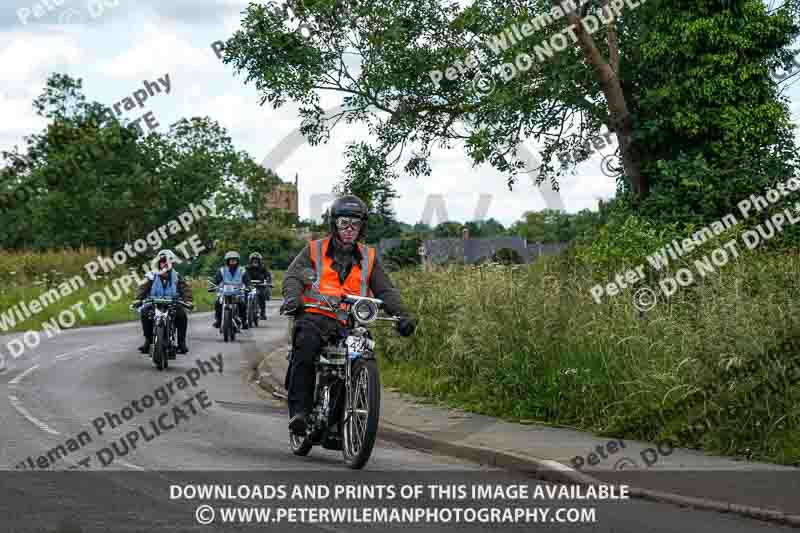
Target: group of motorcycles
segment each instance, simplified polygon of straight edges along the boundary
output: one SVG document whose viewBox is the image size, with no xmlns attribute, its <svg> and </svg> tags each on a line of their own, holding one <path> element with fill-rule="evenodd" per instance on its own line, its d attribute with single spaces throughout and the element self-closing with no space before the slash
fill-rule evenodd
<svg viewBox="0 0 800 533">
<path fill-rule="evenodd" d="M 307 418 L 307 429 L 304 436 L 289 432 L 289 447 L 296 456 L 307 456 L 314 446 L 341 451 L 346 464 L 353 469 L 363 468 L 371 455 L 377 435 L 380 407 L 380 381 L 374 349 L 376 344 L 366 327 L 377 321 L 397 322 L 398 317 L 381 316 L 383 300 L 355 295 L 344 294 L 339 297 L 322 297 L 326 305 L 305 304 L 306 307 L 316 307 L 336 313 L 342 325 L 339 335 L 322 348 L 315 360 L 316 374 L 314 405 Z M 220 332 L 225 342 L 232 342 L 243 326 L 238 307 L 243 298 L 247 309 L 246 318 L 249 327 L 257 327 L 259 320 L 258 290 L 263 287 L 271 290 L 272 285 L 262 281 L 254 281 L 246 288 L 228 284 L 218 287 L 209 280 L 209 290 L 216 290 L 222 309 Z M 148 298 L 142 304 L 154 307 L 154 337 L 151 347 L 151 357 L 158 371 L 167 368 L 169 359 L 174 359 L 178 347 L 177 330 L 174 319 L 178 305 L 191 310 L 191 306 L 177 299 Z M 319 293 L 319 282 L 314 271 L 309 269 L 304 274 L 305 287 Z M 291 365 L 292 350 L 287 357 Z"/>
<path fill-rule="evenodd" d="M 271 292 L 272 286 L 265 281 L 251 281 L 248 287 L 244 288 L 231 284 L 224 284 L 220 288 L 209 281 L 209 291 L 217 290 L 218 298 L 222 308 L 222 313 L 220 323 L 220 332 L 223 336 L 224 342 L 233 342 L 237 333 L 241 331 L 243 326 L 239 311 L 239 305 L 243 298 L 246 308 L 246 319 L 248 327 L 258 327 L 259 317 L 259 309 L 258 292 L 261 287 Z"/>
</svg>

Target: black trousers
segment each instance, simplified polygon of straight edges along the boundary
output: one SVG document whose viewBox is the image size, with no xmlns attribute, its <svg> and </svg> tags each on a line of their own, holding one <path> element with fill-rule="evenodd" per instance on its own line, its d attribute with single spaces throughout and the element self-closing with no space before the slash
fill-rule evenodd
<svg viewBox="0 0 800 533">
<path fill-rule="evenodd" d="M 270 299 L 270 295 L 267 287 L 257 287 L 258 301 L 261 314 L 265 314 L 266 305 L 266 301 Z"/>
<path fill-rule="evenodd" d="M 303 313 L 296 319 L 294 333 L 292 357 L 286 379 L 290 417 L 300 413 L 308 414 L 313 407 L 315 379 L 314 360 L 324 343 L 339 335 L 340 324 L 334 319 L 319 314 Z"/>
<path fill-rule="evenodd" d="M 240 318 L 245 326 L 246 325 L 247 315 L 247 311 L 246 304 L 241 300 L 237 305 L 239 312 Z M 215 302 L 215 316 L 216 322 L 220 322 L 222 313 L 222 304 L 217 299 Z"/>
<path fill-rule="evenodd" d="M 185 344 L 187 328 L 188 326 L 188 320 L 184 307 L 178 306 L 175 313 L 175 324 L 177 328 L 179 344 Z M 143 333 L 146 338 L 152 338 L 154 323 L 152 309 L 148 309 L 141 314 L 141 320 Z"/>
</svg>

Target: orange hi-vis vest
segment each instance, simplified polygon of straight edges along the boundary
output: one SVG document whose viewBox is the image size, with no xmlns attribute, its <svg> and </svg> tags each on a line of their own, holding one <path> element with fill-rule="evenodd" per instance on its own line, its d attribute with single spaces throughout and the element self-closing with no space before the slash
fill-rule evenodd
<svg viewBox="0 0 800 533">
<path fill-rule="evenodd" d="M 369 282 L 375 262 L 375 249 L 366 245 L 358 244 L 363 259 L 360 264 L 354 264 L 348 276 L 342 284 L 339 279 L 339 274 L 332 268 L 333 258 L 327 256 L 328 247 L 330 243 L 330 237 L 323 239 L 311 241 L 309 247 L 311 260 L 316 271 L 316 276 L 319 281 L 319 290 L 325 297 L 341 297 L 346 294 L 369 296 Z M 304 304 L 313 304 L 327 306 L 324 301 L 313 297 L 313 294 L 304 294 Z M 322 314 L 336 319 L 335 313 L 321 309 L 306 307 L 305 312 Z"/>
</svg>

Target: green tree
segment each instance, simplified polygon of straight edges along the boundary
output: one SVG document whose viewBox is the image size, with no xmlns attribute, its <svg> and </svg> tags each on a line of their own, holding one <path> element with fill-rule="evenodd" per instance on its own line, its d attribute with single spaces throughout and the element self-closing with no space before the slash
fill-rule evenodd
<svg viewBox="0 0 800 533">
<path fill-rule="evenodd" d="M 172 125 L 166 135 L 151 133 L 145 137 L 134 128 L 109 118 L 102 104 L 87 101 L 82 91 L 82 80 L 55 73 L 48 79 L 44 91 L 33 103 L 37 114 L 48 121 L 44 130 L 27 137 L 25 148 L 3 152 L 4 166 L 0 172 L 0 187 L 6 191 L 28 191 L 26 200 L 10 204 L 0 215 L 0 248 L 51 248 L 93 246 L 108 250 L 115 250 L 158 229 L 194 204 L 214 196 L 220 216 L 233 217 L 256 211 L 262 193 L 278 178 L 267 173 L 243 152 L 236 152 L 225 129 L 208 117 L 183 119 Z M 193 224 L 192 230 L 206 242 L 210 239 L 210 220 L 206 219 Z M 182 232 L 165 244 L 174 245 L 190 236 Z"/>
<path fill-rule="evenodd" d="M 433 236 L 436 238 L 452 238 L 456 237 L 458 238 L 462 237 L 464 227 L 461 223 L 453 221 L 446 221 L 437 225 L 433 230 Z"/>
<path fill-rule="evenodd" d="M 591 33 L 581 25 L 580 19 L 610 3 L 606 0 L 591 0 L 581 5 L 559 1 L 477 0 L 465 6 L 436 0 L 373 0 L 289 2 L 300 19 L 315 30 L 308 40 L 288 29 L 272 5 L 249 5 L 239 31 L 227 42 L 224 61 L 246 76 L 275 108 L 291 99 L 300 101 L 305 133 L 313 144 L 327 139 L 334 124 L 357 121 L 368 125 L 379 154 L 393 154 L 413 145 L 405 170 L 415 175 L 430 175 L 430 151 L 435 144 L 450 148 L 459 141 L 476 164 L 487 162 L 506 174 L 510 186 L 525 165 L 516 157 L 518 144 L 532 135 L 544 141 L 543 164 L 537 170 L 537 181 L 549 179 L 555 184 L 569 168 L 554 163 L 554 156 L 571 153 L 599 134 L 604 123 L 616 134 L 624 167 L 623 183 L 633 205 L 639 205 L 653 186 L 666 191 L 660 172 L 679 177 L 691 188 L 706 158 L 742 160 L 753 155 L 747 141 L 764 130 L 769 135 L 758 144 L 759 165 L 773 165 L 763 151 L 785 152 L 787 144 L 780 127 L 758 127 L 760 121 L 777 121 L 781 113 L 766 85 L 768 68 L 788 59 L 790 42 L 796 33 L 797 0 L 791 0 L 769 15 L 761 0 L 667 0 L 646 2 L 633 9 L 626 4 L 602 30 Z M 545 13 L 555 20 L 515 42 L 502 33 Z M 542 53 L 542 43 L 569 26 L 576 45 L 556 54 Z M 504 82 L 495 67 L 512 62 L 522 52 L 534 59 L 531 68 Z M 688 137 L 695 146 L 706 146 L 702 123 L 714 126 L 720 139 L 728 139 L 722 152 L 713 146 L 703 154 L 688 148 Z M 346 110 L 326 118 L 320 105 L 319 91 L 342 94 Z M 487 96 L 475 92 L 473 80 L 481 76 L 491 78 L 497 87 Z M 747 125 L 756 126 L 748 136 L 742 136 L 735 110 L 744 105 Z M 702 104 L 716 99 L 725 110 L 719 120 L 707 120 L 713 107 Z M 728 184 L 712 174 L 709 183 L 729 195 Z M 443 72 L 459 60 L 456 79 Z M 656 116 L 673 124 L 663 134 Z M 474 56 L 491 58 L 473 64 L 464 60 Z M 497 51 L 480 54 L 484 42 Z"/>
<path fill-rule="evenodd" d="M 398 177 L 391 169 L 384 158 L 366 143 L 351 143 L 346 150 L 348 161 L 343 180 L 335 187 L 334 192 L 341 195 L 351 194 L 360 198 L 368 205 L 370 217 L 365 236 L 367 242 L 375 243 L 385 238 L 399 237 L 402 233 L 402 229 L 395 217 L 392 201 L 398 196 L 391 182 Z"/>
<path fill-rule="evenodd" d="M 762 1 L 732 1 L 733 9 L 721 9 L 718 2 L 693 0 L 679 1 L 662 2 L 651 15 L 651 30 L 641 36 L 638 51 L 641 59 L 635 70 L 623 70 L 623 76 L 638 96 L 630 105 L 636 121 L 635 141 L 640 150 L 648 155 L 642 162 L 642 172 L 649 176 L 650 194 L 643 206 L 642 214 L 661 222 L 708 223 L 736 210 L 736 203 L 754 193 L 762 193 L 765 188 L 794 174 L 796 166 L 794 128 L 788 113 L 788 99 L 778 96 L 779 86 L 766 75 L 768 66 L 788 59 L 785 49 L 797 32 L 797 4 L 788 3 L 771 15 Z M 629 179 L 622 179 L 621 194 L 629 205 L 633 204 L 634 191 Z"/>
</svg>

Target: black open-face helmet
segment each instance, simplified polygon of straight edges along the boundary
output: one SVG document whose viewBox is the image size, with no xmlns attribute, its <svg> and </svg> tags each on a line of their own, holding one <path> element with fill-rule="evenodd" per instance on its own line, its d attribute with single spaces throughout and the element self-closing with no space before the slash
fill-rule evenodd
<svg viewBox="0 0 800 533">
<path fill-rule="evenodd" d="M 351 195 L 347 195 L 339 198 L 332 204 L 329 211 L 330 225 L 331 233 L 335 236 L 338 232 L 336 224 L 336 218 L 343 217 L 360 218 L 363 223 L 358 236 L 360 238 L 363 234 L 368 218 L 368 207 L 362 200 L 355 196 Z"/>
</svg>

